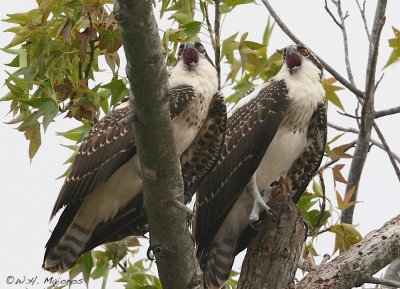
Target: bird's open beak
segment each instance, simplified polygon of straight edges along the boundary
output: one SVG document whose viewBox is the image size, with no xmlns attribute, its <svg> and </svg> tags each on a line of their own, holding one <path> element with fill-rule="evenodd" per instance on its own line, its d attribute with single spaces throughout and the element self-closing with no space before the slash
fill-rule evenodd
<svg viewBox="0 0 400 289">
<path fill-rule="evenodd" d="M 189 69 L 192 67 L 196 64 L 197 64 L 199 59 L 198 52 L 193 43 L 185 43 L 184 49 L 182 54 L 182 58 L 184 63 Z"/>
<path fill-rule="evenodd" d="M 297 50 L 295 46 L 288 46 L 286 50 L 286 56 L 285 58 L 286 64 L 289 70 L 290 74 L 293 74 L 301 65 L 301 58 L 298 54 Z"/>
</svg>

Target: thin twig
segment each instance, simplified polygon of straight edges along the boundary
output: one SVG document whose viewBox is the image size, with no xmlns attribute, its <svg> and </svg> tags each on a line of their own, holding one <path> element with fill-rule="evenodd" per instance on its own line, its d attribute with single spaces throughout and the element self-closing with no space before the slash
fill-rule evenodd
<svg viewBox="0 0 400 289">
<path fill-rule="evenodd" d="M 347 32 L 345 24 L 345 19 L 347 18 L 348 14 L 344 15 L 341 6 L 341 2 L 342 1 L 339 0 L 335 1 L 331 1 L 336 5 L 338 14 L 340 19 L 340 23 L 341 25 L 339 26 L 342 32 L 343 41 L 344 47 L 345 61 L 346 69 L 348 76 L 350 82 L 355 86 L 355 83 L 351 68 L 351 66 L 349 56 L 349 52 L 348 41 Z"/>
<path fill-rule="evenodd" d="M 400 165 L 400 156 L 397 155 L 397 154 L 390 150 L 388 152 L 383 144 L 371 138 L 370 139 L 370 143 L 380 148 L 391 155 Z M 328 122 L 328 126 L 333 128 L 339 131 L 348 132 L 358 134 L 360 133 L 360 131 L 354 128 L 345 128 Z"/>
<path fill-rule="evenodd" d="M 366 0 L 364 0 L 362 9 L 361 6 L 358 0 L 356 0 L 356 2 L 360 12 L 364 25 L 364 28 L 367 35 L 368 41 L 371 42 L 371 36 L 369 31 L 367 22 L 365 14 L 365 10 Z"/>
<path fill-rule="evenodd" d="M 215 41 L 214 31 L 213 31 L 210 20 L 208 10 L 208 3 L 209 2 L 205 1 L 205 5 L 204 14 L 206 22 L 207 27 L 213 48 L 215 49 L 216 46 Z"/>
<path fill-rule="evenodd" d="M 375 87 L 375 91 L 376 91 L 383 78 L 385 74 L 383 72 L 382 74 L 378 81 L 376 82 Z"/>
<path fill-rule="evenodd" d="M 339 22 L 336 18 L 332 12 L 329 8 L 327 2 L 327 0 L 325 0 L 325 9 L 329 15 L 330 15 L 332 19 L 339 28 L 342 29 L 342 24 L 340 23 Z"/>
<path fill-rule="evenodd" d="M 385 151 L 386 151 L 386 148 L 379 142 L 371 138 L 370 141 L 370 143 L 376 146 Z M 392 151 L 390 151 L 390 153 L 396 161 L 400 164 L 400 156 L 399 156 Z"/>
<path fill-rule="evenodd" d="M 395 114 L 400 113 L 400 106 L 396 107 L 395 107 L 388 109 L 382 110 L 375 112 L 374 116 L 375 118 L 375 119 L 389 115 L 391 115 Z"/>
<path fill-rule="evenodd" d="M 327 232 L 330 232 L 332 228 L 330 225 L 329 227 L 319 231 L 316 235 L 320 235 Z"/>
<path fill-rule="evenodd" d="M 400 170 L 396 163 L 396 162 L 392 154 L 391 153 L 390 147 L 388 145 L 381 131 L 375 122 L 373 122 L 373 127 L 382 143 L 382 144 L 386 151 L 394 169 L 400 183 Z"/>
<path fill-rule="evenodd" d="M 345 128 L 332 123 L 328 122 L 328 126 L 333 128 L 339 131 L 355 133 L 356 134 L 360 133 L 358 132 L 360 131 L 354 128 Z"/>
<path fill-rule="evenodd" d="M 359 118 L 361 117 L 357 116 L 347 113 L 339 111 L 337 111 L 337 113 L 343 116 L 350 117 L 348 118 L 361 119 Z"/>
<path fill-rule="evenodd" d="M 338 81 L 357 96 L 360 98 L 364 98 L 364 93 L 351 83 L 342 76 L 334 69 L 320 57 L 315 53 L 313 52 L 314 56 L 318 59 L 328 72 Z M 292 39 L 295 43 L 300 44 L 304 43 L 292 33 L 277 14 L 267 0 L 262 0 L 262 2 L 266 7 L 270 14 L 278 25 L 287 36 Z"/>
<path fill-rule="evenodd" d="M 221 86 L 221 78 L 220 57 L 220 53 L 221 55 L 220 46 L 220 19 L 221 15 L 220 10 L 220 0 L 216 0 L 214 1 L 215 9 L 214 32 L 215 32 L 215 66 L 217 71 L 218 79 L 218 86 L 219 90 Z"/>
<path fill-rule="evenodd" d="M 127 271 L 126 265 L 125 264 L 121 264 L 121 262 L 118 262 L 117 264 L 124 273 L 128 272 Z"/>
<path fill-rule="evenodd" d="M 372 277 L 367 277 L 364 279 L 365 283 L 380 284 L 380 285 L 391 286 L 397 288 L 399 288 L 400 286 L 400 282 L 390 280 L 386 280 L 378 278 L 373 277 L 371 276 Z"/>
<path fill-rule="evenodd" d="M 379 47 L 381 32 L 386 18 L 385 14 L 386 10 L 387 0 L 382 0 L 377 3 L 369 48 L 368 58 L 366 70 L 365 95 L 363 102 L 361 113 L 360 133 L 359 133 L 356 147 L 350 168 L 347 180 L 346 191 L 350 191 L 354 186 L 355 189 L 350 201 L 357 201 L 358 189 L 365 162 L 368 155 L 371 136 L 371 132 L 374 119 L 374 106 L 375 84 L 375 80 Z M 353 217 L 355 206 L 352 206 L 342 211 L 341 222 L 351 224 L 353 223 Z"/>
</svg>

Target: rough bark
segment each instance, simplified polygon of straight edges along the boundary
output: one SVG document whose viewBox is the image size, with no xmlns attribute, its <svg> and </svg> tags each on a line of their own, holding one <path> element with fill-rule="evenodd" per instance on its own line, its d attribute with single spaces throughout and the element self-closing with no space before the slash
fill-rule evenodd
<svg viewBox="0 0 400 289">
<path fill-rule="evenodd" d="M 186 212 L 175 205 L 176 201 L 183 202 L 183 185 L 178 158 L 172 133 L 172 126 L 169 114 L 168 82 L 167 73 L 157 26 L 153 13 L 152 1 L 148 0 L 119 0 L 116 4 L 115 10 L 116 18 L 120 26 L 122 39 L 128 64 L 127 73 L 134 97 L 131 96 L 132 117 L 143 180 L 144 206 L 149 226 L 151 248 L 155 254 L 160 279 L 165 289 L 192 288 L 197 281 L 196 271 L 197 267 L 194 245 L 188 229 Z"/>
<path fill-rule="evenodd" d="M 278 289 L 287 288 L 292 284 L 306 233 L 303 221 L 303 216 L 301 212 L 293 201 L 291 196 L 283 189 L 279 187 L 274 188 L 271 200 L 268 205 L 279 215 L 280 222 L 273 216 L 266 216 L 256 237 L 250 242 L 245 259 L 242 266 L 242 270 L 239 281 L 238 289 Z"/>
<path fill-rule="evenodd" d="M 370 233 L 359 243 L 353 246 L 347 251 L 338 256 L 338 257 L 327 263 L 320 269 L 313 271 L 297 284 L 296 289 L 341 289 L 357 287 L 369 281 L 372 275 L 390 263 L 391 261 L 400 256 L 400 214 L 387 223 L 381 228 Z"/>
</svg>

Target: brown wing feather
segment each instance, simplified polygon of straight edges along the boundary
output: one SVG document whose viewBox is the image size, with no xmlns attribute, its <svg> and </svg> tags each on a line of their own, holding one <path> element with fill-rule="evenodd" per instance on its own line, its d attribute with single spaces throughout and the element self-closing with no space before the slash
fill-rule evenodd
<svg viewBox="0 0 400 289">
<path fill-rule="evenodd" d="M 220 155 L 224 142 L 224 138 L 227 122 L 226 116 L 227 114 L 225 101 L 223 95 L 219 93 L 217 93 L 212 100 L 207 118 L 198 133 L 195 139 L 188 149 L 181 155 L 181 164 L 185 195 L 185 203 L 188 203 L 193 195 L 196 191 L 199 183 L 205 176 L 215 165 Z"/>
<path fill-rule="evenodd" d="M 71 172 L 66 179 L 55 204 L 51 216 L 53 217 L 57 211 L 64 206 L 74 202 L 80 201 L 89 194 L 99 185 L 107 180 L 115 171 L 129 160 L 136 152 L 135 140 L 132 128 L 125 120 L 129 114 L 129 107 L 126 108 L 113 110 L 91 129 L 88 135 L 84 140 L 79 149 L 71 168 Z"/>
<path fill-rule="evenodd" d="M 111 111 L 92 128 L 80 147 L 71 168 L 71 172 L 66 179 L 54 206 L 51 216 L 52 218 L 63 206 L 81 201 L 101 184 L 107 181 L 111 175 L 132 158 L 136 153 L 136 148 L 133 130 L 128 120 L 129 114 L 129 107 L 121 109 L 116 109 Z M 170 90 L 170 114 L 172 119 L 182 112 L 187 105 L 195 98 L 196 93 L 192 86 L 179 86 Z"/>
<path fill-rule="evenodd" d="M 261 90 L 259 94 L 245 105 L 237 109 L 228 120 L 227 130 L 220 160 L 214 170 L 207 175 L 201 184 L 197 193 L 195 231 L 195 236 L 198 247 L 198 254 L 201 255 L 202 251 L 211 241 L 231 208 L 256 170 L 269 144 L 272 140 L 283 118 L 289 102 L 285 82 L 281 80 L 272 82 L 266 87 Z"/>
<path fill-rule="evenodd" d="M 131 159 L 136 153 L 136 149 L 133 130 L 128 120 L 129 108 L 113 110 L 92 128 L 79 149 L 79 153 L 73 163 L 71 172 L 64 184 L 54 207 L 52 217 L 61 207 L 66 206 L 53 232 L 46 245 L 45 259 L 50 250 L 59 240 L 73 220 L 82 203 L 82 199 L 91 193 L 97 186 L 106 181 L 120 167 Z M 126 206 L 121 208 L 115 217 L 105 223 L 100 224 L 94 230 L 83 250 L 87 251 L 103 243 L 119 240 L 129 235 L 142 233 L 146 220 L 142 208 L 142 193 L 135 197 Z M 170 90 L 170 114 L 172 119 L 179 115 L 196 96 L 195 90 L 190 86 L 179 86 Z"/>
</svg>

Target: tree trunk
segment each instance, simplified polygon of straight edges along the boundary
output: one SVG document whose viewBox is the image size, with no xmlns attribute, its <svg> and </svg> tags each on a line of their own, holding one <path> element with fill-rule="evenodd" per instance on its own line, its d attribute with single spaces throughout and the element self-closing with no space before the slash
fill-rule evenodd
<svg viewBox="0 0 400 289">
<path fill-rule="evenodd" d="M 187 224 L 187 213 L 173 204 L 178 201 L 183 203 L 183 185 L 179 162 L 172 133 L 172 126 L 169 111 L 168 82 L 167 72 L 156 22 L 153 13 L 152 0 L 119 0 L 115 6 L 115 16 L 121 29 L 121 35 L 128 64 L 127 73 L 131 86 L 132 95 L 131 102 L 132 118 L 143 180 L 144 206 L 149 226 L 151 248 L 155 254 L 160 279 L 164 289 L 185 289 L 190 288 L 199 283 L 197 279 L 197 265 L 193 242 Z"/>
<path fill-rule="evenodd" d="M 289 288 L 293 282 L 294 277 L 304 241 L 306 232 L 303 220 L 303 215 L 285 189 L 278 186 L 274 188 L 269 205 L 279 217 L 279 223 L 274 216 L 266 216 L 256 237 L 250 242 L 245 259 L 242 266 L 242 270 L 239 281 L 238 289 L 278 289 Z"/>
</svg>

